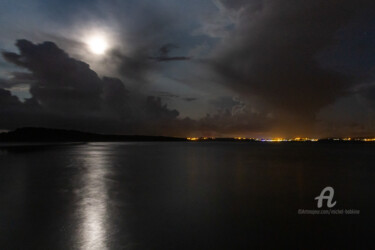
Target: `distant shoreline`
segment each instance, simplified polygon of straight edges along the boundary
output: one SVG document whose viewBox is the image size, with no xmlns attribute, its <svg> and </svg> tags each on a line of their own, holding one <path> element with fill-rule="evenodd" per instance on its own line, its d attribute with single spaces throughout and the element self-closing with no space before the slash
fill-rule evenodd
<svg viewBox="0 0 375 250">
<path fill-rule="evenodd" d="M 13 131 L 2 133 L 0 135 L 0 143 L 51 143 L 64 142 L 68 143 L 79 142 L 120 142 L 143 141 L 187 141 L 187 139 L 183 138 L 160 136 L 127 135 L 114 135 L 98 134 L 78 131 L 58 129 L 40 128 L 26 127 L 28 128 L 20 128 Z"/>
<path fill-rule="evenodd" d="M 189 142 L 193 143 L 200 142 L 239 142 L 244 143 L 248 142 L 261 143 L 364 143 L 375 142 L 375 138 L 324 138 L 320 139 L 308 138 L 291 138 L 293 139 L 279 138 L 265 139 L 240 137 L 228 138 L 218 137 L 220 138 L 210 137 L 192 137 L 184 138 L 176 137 L 158 136 L 136 135 L 117 135 L 99 134 L 70 130 L 42 128 L 27 127 L 25 128 L 21 128 L 8 132 L 0 133 L 0 147 L 31 146 L 62 145 L 81 144 L 89 142 L 173 142 Z"/>
<path fill-rule="evenodd" d="M 86 142 L 5 142 L 0 142 L 0 149 L 13 149 L 32 148 L 38 148 L 49 147 L 64 146 L 83 145 L 88 143 Z"/>
</svg>

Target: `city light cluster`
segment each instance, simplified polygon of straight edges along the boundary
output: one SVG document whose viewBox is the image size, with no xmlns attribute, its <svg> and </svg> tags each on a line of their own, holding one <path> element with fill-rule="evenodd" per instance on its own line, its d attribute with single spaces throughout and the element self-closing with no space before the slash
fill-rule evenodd
<svg viewBox="0 0 375 250">
<path fill-rule="evenodd" d="M 314 142 L 323 141 L 344 142 L 351 142 L 349 141 L 358 142 L 375 142 L 375 138 L 353 138 L 349 137 L 341 138 L 329 138 L 321 139 L 304 137 L 288 138 L 277 138 L 279 137 L 273 138 L 252 138 L 242 137 L 226 138 L 204 137 L 187 137 L 189 138 L 185 138 L 189 141 L 204 141 L 208 140 L 211 141 L 215 140 L 220 141 L 247 141 L 268 142 Z"/>
<path fill-rule="evenodd" d="M 210 140 L 214 140 L 217 138 L 213 137 L 187 137 L 189 138 L 185 138 L 189 141 L 196 141 L 200 140 L 198 141 Z"/>
<path fill-rule="evenodd" d="M 375 140 L 375 138 L 364 138 L 366 139 L 362 139 L 362 141 L 369 142 L 374 142 Z"/>
<path fill-rule="evenodd" d="M 192 141 L 196 141 L 200 139 L 201 138 L 195 137 L 188 137 L 187 140 Z"/>
<path fill-rule="evenodd" d="M 316 142 L 320 139 L 310 138 L 303 138 L 298 137 L 290 139 L 284 138 L 279 138 L 263 139 L 257 139 L 257 141 L 270 142 Z"/>
</svg>

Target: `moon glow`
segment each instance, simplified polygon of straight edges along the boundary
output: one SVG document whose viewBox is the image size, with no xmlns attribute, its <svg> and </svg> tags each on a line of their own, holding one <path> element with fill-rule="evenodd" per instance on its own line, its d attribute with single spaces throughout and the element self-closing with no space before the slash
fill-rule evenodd
<svg viewBox="0 0 375 250">
<path fill-rule="evenodd" d="M 103 37 L 98 36 L 94 36 L 89 39 L 87 43 L 89 48 L 92 53 L 99 55 L 103 55 L 106 51 L 108 48 L 108 44 L 105 38 Z"/>
</svg>

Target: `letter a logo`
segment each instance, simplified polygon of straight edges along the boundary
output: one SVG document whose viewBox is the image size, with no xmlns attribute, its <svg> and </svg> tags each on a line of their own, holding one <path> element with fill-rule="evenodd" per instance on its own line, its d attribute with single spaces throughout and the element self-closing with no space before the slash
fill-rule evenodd
<svg viewBox="0 0 375 250">
<path fill-rule="evenodd" d="M 315 200 L 318 200 L 318 205 L 317 203 L 318 208 L 321 208 L 323 204 L 323 200 L 327 200 L 327 207 L 329 208 L 333 208 L 331 207 L 335 206 L 336 202 L 336 200 L 333 204 L 332 201 L 334 194 L 334 190 L 333 188 L 328 186 L 329 187 L 326 187 L 321 191 L 320 196 L 315 197 Z M 328 195 L 325 194 L 328 192 Z"/>
</svg>

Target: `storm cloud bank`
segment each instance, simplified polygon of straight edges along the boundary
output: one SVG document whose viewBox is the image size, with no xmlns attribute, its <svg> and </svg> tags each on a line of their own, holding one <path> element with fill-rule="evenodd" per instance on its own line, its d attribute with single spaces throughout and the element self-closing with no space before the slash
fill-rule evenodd
<svg viewBox="0 0 375 250">
<path fill-rule="evenodd" d="M 216 2 L 225 18 L 229 18 L 232 26 L 226 27 L 226 34 L 208 62 L 215 72 L 223 77 L 221 83 L 249 98 L 256 97 L 262 100 L 274 113 L 299 122 L 313 124 L 317 112 L 340 97 L 345 96 L 354 85 L 362 83 L 355 76 L 345 74 L 339 70 L 324 68 L 318 60 L 318 55 L 338 44 L 337 33 L 364 10 L 375 7 L 373 1 L 351 1 L 347 0 L 339 1 L 327 1 L 313 0 L 303 1 L 295 0 L 291 1 L 273 0 L 242 1 L 238 0 L 230 1 L 222 0 Z M 210 30 L 211 25 L 203 29 L 207 34 L 216 34 L 217 26 Z"/>
<path fill-rule="evenodd" d="M 16 44 L 20 52 L 19 54 L 7 52 L 3 53 L 4 58 L 9 62 L 28 70 L 31 75 L 30 93 L 32 97 L 21 103 L 16 96 L 12 96 L 10 92 L 2 89 L 0 93 L 2 97 L 0 113 L 2 117 L 2 125 L 8 128 L 23 126 L 40 126 L 78 128 L 104 132 L 109 129 L 119 132 L 144 130 L 150 132 L 147 128 L 147 121 L 153 121 L 153 125 L 157 127 L 175 118 L 180 114 L 175 110 L 170 110 L 155 97 L 144 97 L 144 101 L 139 100 L 143 98 L 131 99 L 123 82 L 116 78 L 105 77 L 101 78 L 85 63 L 71 57 L 52 42 L 45 42 L 41 44 L 34 44 L 26 40 L 19 40 Z"/>
<path fill-rule="evenodd" d="M 2 128 L 11 129 L 23 126 L 38 126 L 75 129 L 97 132 L 179 135 L 202 133 L 217 134 L 217 131 L 230 132 L 237 126 L 236 121 L 231 125 L 231 112 L 213 117 L 208 116 L 201 120 L 197 121 L 187 118 L 181 119 L 177 110 L 168 108 L 159 97 L 151 96 L 146 96 L 130 93 L 126 88 L 124 83 L 118 78 L 105 77 L 101 78 L 85 63 L 71 57 L 52 42 L 47 42 L 36 44 L 26 40 L 18 40 L 16 45 L 21 53 L 3 52 L 3 57 L 9 62 L 31 72 L 17 75 L 27 77 L 30 89 L 31 97 L 22 102 L 17 97 L 12 95 L 10 91 L 0 88 L 0 117 Z M 245 124 L 249 125 L 249 119 L 245 118 Z M 6 86 L 12 85 L 10 81 Z M 244 127 L 244 122 L 239 126 Z"/>
</svg>

